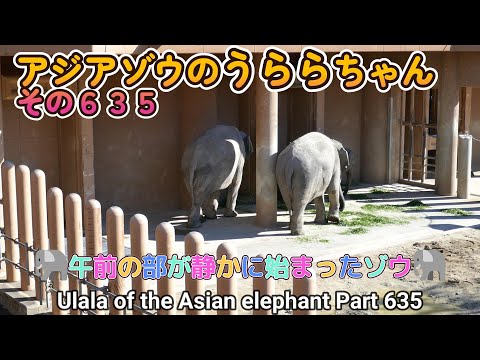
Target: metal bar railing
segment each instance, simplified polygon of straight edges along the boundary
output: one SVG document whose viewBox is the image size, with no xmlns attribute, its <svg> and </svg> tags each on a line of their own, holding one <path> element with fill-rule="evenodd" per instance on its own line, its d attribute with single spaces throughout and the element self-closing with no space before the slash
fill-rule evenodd
<svg viewBox="0 0 480 360">
<path fill-rule="evenodd" d="M 40 283 L 44 283 L 46 295 L 53 292 L 56 294 L 60 291 L 52 286 L 52 281 L 48 280 L 42 280 L 41 277 L 20 264 L 11 260 L 4 256 L 1 247 L 0 250 L 0 269 L 2 262 L 8 263 L 18 269 L 27 273 L 30 277 L 39 279 Z M 85 279 L 80 278 L 75 274 L 69 271 L 67 271 L 68 276 L 74 278 L 82 285 L 86 285 L 90 289 L 98 291 L 107 296 L 113 299 L 120 295 L 115 294 L 108 289 L 108 286 L 99 286 Z M 19 241 L 19 239 L 14 239 L 4 234 L 2 230 L 0 234 L 0 238 L 3 238 L 12 242 L 18 246 L 25 248 L 27 253 L 30 252 L 36 253 L 38 250 Z M 143 308 L 136 304 L 131 305 L 137 311 L 149 315 L 155 315 L 158 313 Z M 93 315 L 97 315 L 96 311 L 88 310 L 80 310 L 84 313 Z M 49 307 L 48 295 L 46 298 L 46 306 Z M 83 286 L 79 286 L 80 294 Z M 42 305 L 42 301 L 40 298 L 40 304 Z M 126 313 L 127 309 L 123 312 Z"/>
</svg>

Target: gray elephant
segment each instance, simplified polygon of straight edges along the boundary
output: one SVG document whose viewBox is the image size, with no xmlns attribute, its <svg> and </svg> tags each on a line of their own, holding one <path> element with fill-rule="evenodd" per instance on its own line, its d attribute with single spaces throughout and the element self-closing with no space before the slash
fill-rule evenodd
<svg viewBox="0 0 480 360">
<path fill-rule="evenodd" d="M 445 259 L 443 254 L 437 250 L 431 249 L 433 250 L 419 250 L 415 252 L 414 259 L 414 271 L 415 275 L 420 276 L 421 280 L 433 280 L 433 273 L 438 272 L 440 281 L 445 281 Z M 420 275 L 420 269 L 423 273 Z"/>
<path fill-rule="evenodd" d="M 244 164 L 247 156 L 254 151 L 250 137 L 233 126 L 219 125 L 209 129 L 185 149 L 181 165 L 186 186 L 191 198 L 191 209 L 186 227 L 193 228 L 199 227 L 204 219 L 202 213 L 206 219 L 217 219 L 218 197 L 221 190 L 228 189 L 226 205 L 225 217 L 234 217 L 238 215 L 235 209 L 239 189 L 241 184 Z"/>
<path fill-rule="evenodd" d="M 350 166 L 348 153 L 341 143 L 330 138 L 320 132 L 311 132 L 302 136 L 291 143 L 279 154 L 276 166 L 276 176 L 278 185 L 284 201 L 290 213 L 290 230 L 293 235 L 300 235 L 304 233 L 303 226 L 303 216 L 306 205 L 314 199 L 316 208 L 315 223 L 325 224 L 329 221 L 339 223 L 339 211 L 343 211 L 345 204 L 341 183 L 342 174 L 345 175 L 347 184 L 350 184 Z M 327 218 L 325 214 L 324 195 L 325 191 L 328 195 L 330 203 L 329 214 Z"/>
<path fill-rule="evenodd" d="M 66 256 L 59 250 L 38 250 L 35 254 L 35 275 L 40 276 L 42 281 L 45 281 L 49 279 L 51 273 L 56 272 L 61 272 L 61 280 L 67 280 L 67 271 L 68 269 Z M 39 272 L 42 268 L 43 273 Z"/>
</svg>

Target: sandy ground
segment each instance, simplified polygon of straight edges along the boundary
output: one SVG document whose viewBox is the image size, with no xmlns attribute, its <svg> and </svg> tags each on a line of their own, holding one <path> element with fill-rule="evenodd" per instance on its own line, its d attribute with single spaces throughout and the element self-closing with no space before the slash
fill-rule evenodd
<svg viewBox="0 0 480 360">
<path fill-rule="evenodd" d="M 466 229 L 457 232 L 425 239 L 417 242 L 391 247 L 378 251 L 355 255 L 362 259 L 367 256 L 371 257 L 375 270 L 379 254 L 386 254 L 390 257 L 396 257 L 398 253 L 411 258 L 417 249 L 437 249 L 445 255 L 446 263 L 446 281 L 439 281 L 435 275 L 434 280 L 421 281 L 412 271 L 402 279 L 393 278 L 393 270 L 386 268 L 382 274 L 375 278 L 367 278 L 366 273 L 371 271 L 366 268 L 364 262 L 359 272 L 364 273 L 362 279 L 339 278 L 338 274 L 339 268 L 334 276 L 324 279 L 317 277 L 317 293 L 328 292 L 332 297 L 331 303 L 333 308 L 335 291 L 347 291 L 352 295 L 370 294 L 373 290 L 378 293 L 381 300 L 388 291 L 422 291 L 423 307 L 419 310 L 387 310 L 380 303 L 380 310 L 353 310 L 347 305 L 343 306 L 341 310 L 317 311 L 317 315 L 324 314 L 480 314 L 480 229 Z M 279 280 L 275 282 L 275 294 L 284 294 L 285 290 L 292 289 L 292 284 L 291 280 Z M 239 295 L 251 293 L 251 281 L 242 279 L 239 283 L 240 287 Z M 240 309 L 239 314 L 248 314 L 252 312 Z M 280 311 L 280 314 L 290 314 L 292 311 Z M 332 259 L 339 267 L 340 263 L 338 259 Z"/>
</svg>

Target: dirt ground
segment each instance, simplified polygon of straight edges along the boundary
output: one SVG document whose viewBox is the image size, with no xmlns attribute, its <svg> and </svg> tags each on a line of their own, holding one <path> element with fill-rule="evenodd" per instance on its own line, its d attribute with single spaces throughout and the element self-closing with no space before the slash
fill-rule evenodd
<svg viewBox="0 0 480 360">
<path fill-rule="evenodd" d="M 359 257 L 363 267 L 357 271 L 364 274 L 361 279 L 339 278 L 339 259 L 332 259 L 337 265 L 337 272 L 333 277 L 323 279 L 317 276 L 317 294 L 324 292 L 329 292 L 333 300 L 335 291 L 347 291 L 352 295 L 359 295 L 366 294 L 376 291 L 380 298 L 380 310 L 351 310 L 347 304 L 340 310 L 318 310 L 316 314 L 463 314 L 480 314 L 480 229 L 469 228 L 464 230 L 415 242 L 387 248 L 377 251 L 361 254 L 349 254 Z M 375 278 L 368 278 L 366 274 L 375 269 L 379 261 L 379 254 L 386 254 L 390 257 L 395 257 L 399 254 L 412 258 L 417 249 L 437 249 L 445 255 L 446 263 L 446 281 L 439 281 L 437 274 L 433 280 L 422 280 L 414 274 L 413 270 L 401 279 L 393 279 L 393 273 L 401 269 L 391 270 L 387 267 L 383 273 Z M 391 290 L 396 291 L 422 291 L 423 307 L 419 310 L 387 310 L 381 304 L 381 300 L 385 294 Z M 285 290 L 292 289 L 292 284 L 291 280 L 279 280 L 275 282 L 275 294 L 283 294 Z M 239 295 L 251 293 L 251 281 L 241 279 Z M 366 256 L 370 257 L 374 266 L 371 270 L 367 269 L 363 260 Z M 239 314 L 247 314 L 251 313 L 240 308 Z M 292 311 L 280 311 L 279 314 L 290 314 Z"/>
</svg>

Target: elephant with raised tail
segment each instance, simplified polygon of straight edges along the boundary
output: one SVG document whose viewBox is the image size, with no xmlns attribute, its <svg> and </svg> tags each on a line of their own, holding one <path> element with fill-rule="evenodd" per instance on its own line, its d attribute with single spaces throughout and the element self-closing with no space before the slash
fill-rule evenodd
<svg viewBox="0 0 480 360">
<path fill-rule="evenodd" d="M 209 129 L 185 149 L 181 164 L 186 186 L 191 198 L 191 209 L 186 227 L 195 228 L 200 227 L 203 220 L 202 215 L 207 219 L 217 219 L 218 197 L 221 190 L 228 189 L 225 216 L 230 217 L 238 216 L 235 209 L 239 189 L 241 184 L 244 164 L 247 156 L 254 151 L 250 137 L 233 126 L 219 125 Z"/>
<path fill-rule="evenodd" d="M 349 157 L 349 150 L 345 149 L 341 143 L 318 132 L 311 132 L 302 136 L 291 143 L 279 154 L 276 166 L 276 176 L 278 185 L 284 201 L 290 213 L 290 230 L 293 235 L 300 235 L 304 233 L 303 226 L 303 215 L 307 204 L 314 200 L 316 208 L 315 223 L 325 224 L 329 221 L 339 223 L 339 211 L 343 211 L 345 206 L 344 193 L 348 192 L 348 187 L 351 175 Z M 328 217 L 325 213 L 324 196 L 326 192 L 329 197 L 330 204 Z M 346 178 L 347 186 L 342 192 L 341 183 L 342 174 Z"/>
</svg>

